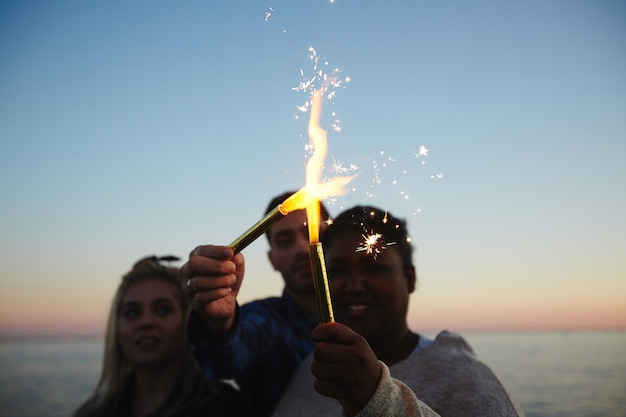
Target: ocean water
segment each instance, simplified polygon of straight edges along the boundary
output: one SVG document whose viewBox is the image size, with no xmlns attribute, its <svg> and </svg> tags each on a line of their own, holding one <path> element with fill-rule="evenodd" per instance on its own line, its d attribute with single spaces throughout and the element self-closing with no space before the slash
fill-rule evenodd
<svg viewBox="0 0 626 417">
<path fill-rule="evenodd" d="M 561 332 L 465 334 L 466 338 L 478 356 L 492 368 L 512 395 L 520 402 L 527 417 L 601 416 L 606 417 L 626 417 L 626 331 L 602 332 L 595 331 L 583 332 Z"/>
<path fill-rule="evenodd" d="M 503 332 L 463 333 L 479 357 L 492 368 L 520 404 L 528 417 L 572 417 L 579 416 L 626 417 L 626 331 L 601 331 L 573 332 Z M 0 417 L 67 417 L 91 394 L 99 375 L 102 356 L 102 339 L 19 340 L 0 340 Z"/>
</svg>

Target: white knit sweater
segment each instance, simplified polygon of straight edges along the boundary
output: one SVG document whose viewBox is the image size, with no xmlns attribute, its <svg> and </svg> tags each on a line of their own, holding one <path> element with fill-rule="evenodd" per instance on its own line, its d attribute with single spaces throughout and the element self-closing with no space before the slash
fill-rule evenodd
<svg viewBox="0 0 626 417">
<path fill-rule="evenodd" d="M 426 347 L 415 351 L 407 358 L 389 368 L 381 362 L 383 370 L 380 382 L 372 398 L 356 417 L 411 417 L 428 416 L 457 417 L 485 417 L 524 416 L 523 412 L 507 392 L 493 372 L 483 363 L 477 359 L 473 351 L 463 338 L 455 334 L 445 331 L 440 333 L 432 343 Z M 294 374 L 289 386 L 272 417 L 296 417 L 303 416 L 339 417 L 344 415 L 341 407 L 336 400 L 319 395 L 313 388 L 314 378 L 309 369 L 313 359 L 311 354 Z"/>
</svg>

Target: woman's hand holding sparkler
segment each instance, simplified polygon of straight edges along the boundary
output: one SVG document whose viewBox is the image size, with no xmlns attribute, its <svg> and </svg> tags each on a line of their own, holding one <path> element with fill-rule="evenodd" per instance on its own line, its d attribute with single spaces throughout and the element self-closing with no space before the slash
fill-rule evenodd
<svg viewBox="0 0 626 417">
<path fill-rule="evenodd" d="M 182 267 L 180 271 L 181 284 L 183 288 L 183 292 L 189 296 L 193 310 L 205 317 L 210 332 L 216 334 L 222 334 L 231 329 L 234 323 L 236 307 L 236 298 L 242 283 L 245 269 L 244 258 L 242 254 L 234 254 L 233 249 L 228 246 L 205 245 L 196 247 L 190 254 L 188 260 Z"/>
<path fill-rule="evenodd" d="M 311 370 L 316 379 L 314 386 L 316 391 L 322 395 L 338 400 L 346 413 L 350 416 L 354 416 L 367 404 L 377 388 L 382 372 L 381 366 L 376 355 L 363 337 L 342 323 L 323 323 L 315 328 L 312 335 L 316 343 L 314 353 L 314 361 L 311 366 Z"/>
</svg>

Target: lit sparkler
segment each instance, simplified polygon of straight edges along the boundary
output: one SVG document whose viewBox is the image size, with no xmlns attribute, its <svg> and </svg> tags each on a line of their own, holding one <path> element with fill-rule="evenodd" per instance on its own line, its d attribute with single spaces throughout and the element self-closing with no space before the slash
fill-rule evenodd
<svg viewBox="0 0 626 417">
<path fill-rule="evenodd" d="M 237 254 L 268 230 L 286 215 L 296 210 L 306 209 L 311 205 L 330 196 L 343 194 L 345 185 L 352 179 L 348 177 L 336 177 L 324 183 L 311 186 L 307 185 L 289 197 L 272 210 L 229 245 Z"/>
<path fill-rule="evenodd" d="M 301 209 L 307 209 L 310 243 L 318 243 L 318 235 L 312 235 L 312 230 L 317 230 L 316 234 L 319 234 L 319 201 L 334 196 L 345 194 L 345 185 L 354 178 L 337 176 L 323 182 L 321 174 L 324 159 L 327 151 L 326 140 L 326 132 L 319 126 L 319 122 L 322 94 L 330 98 L 334 97 L 334 90 L 350 79 L 340 79 L 336 76 L 340 71 L 336 69 L 332 71 L 331 75 L 327 74 L 319 67 L 319 59 L 314 48 L 309 47 L 310 57 L 314 62 L 315 75 L 311 78 L 304 81 L 294 90 L 299 91 L 311 92 L 311 99 L 298 109 L 303 112 L 311 111 L 311 117 L 308 130 L 313 153 L 307 165 L 307 181 L 304 187 L 272 210 L 264 217 L 235 240 L 230 245 L 237 254 L 268 230 L 284 216 L 293 211 Z M 316 91 L 315 87 L 316 82 L 323 82 L 323 87 Z M 274 9 L 270 9 L 265 18 L 270 17 Z M 317 221 L 312 215 L 317 209 Z M 328 62 L 324 60 L 323 64 L 327 66 Z M 335 120 L 336 125 L 340 122 Z M 325 276 L 325 265 L 323 271 Z"/>
<path fill-rule="evenodd" d="M 306 206 L 309 237 L 309 252 L 320 319 L 321 323 L 334 322 L 334 317 L 327 276 L 322 245 L 319 241 L 320 215 L 319 199 Z M 326 131 L 320 127 L 319 122 L 321 108 L 322 90 L 314 92 L 312 100 L 311 113 L 308 128 L 308 133 L 314 149 L 306 168 L 306 186 L 316 187 L 321 181 L 323 162 L 327 152 Z"/>
</svg>

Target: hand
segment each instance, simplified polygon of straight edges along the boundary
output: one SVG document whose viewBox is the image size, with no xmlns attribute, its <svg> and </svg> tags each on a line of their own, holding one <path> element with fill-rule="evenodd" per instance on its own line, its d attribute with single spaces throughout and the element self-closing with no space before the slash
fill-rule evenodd
<svg viewBox="0 0 626 417">
<path fill-rule="evenodd" d="M 232 248 L 226 246 L 206 245 L 197 247 L 189 254 L 189 260 L 181 267 L 180 275 L 183 292 L 190 297 L 192 308 L 206 318 L 210 333 L 221 334 L 227 332 L 232 326 L 234 322 L 236 306 L 236 298 L 243 279 L 245 266 L 243 254 L 234 255 Z"/>
<path fill-rule="evenodd" d="M 355 415 L 367 404 L 377 388 L 382 372 L 380 364 L 377 357 L 363 337 L 346 326 L 339 323 L 325 323 L 314 329 L 312 336 L 316 343 L 314 354 L 314 361 L 311 366 L 311 370 L 316 379 L 314 386 L 317 392 L 325 396 L 337 399 L 347 414 L 351 416 Z"/>
</svg>

